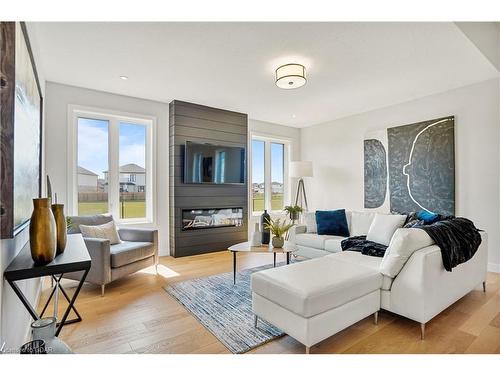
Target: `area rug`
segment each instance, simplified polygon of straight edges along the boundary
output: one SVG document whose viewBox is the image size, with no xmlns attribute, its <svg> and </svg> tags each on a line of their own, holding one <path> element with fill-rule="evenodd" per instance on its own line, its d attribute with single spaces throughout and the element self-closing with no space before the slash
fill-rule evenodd
<svg viewBox="0 0 500 375">
<path fill-rule="evenodd" d="M 251 306 L 251 299 L 250 278 L 252 273 L 272 267 L 272 265 L 268 265 L 242 270 L 237 273 L 237 283 L 233 286 L 233 272 L 225 273 L 181 282 L 165 286 L 164 289 L 184 306 L 233 353 L 243 353 L 283 335 L 283 332 L 260 318 L 256 329 L 254 325 L 254 317 Z"/>
</svg>

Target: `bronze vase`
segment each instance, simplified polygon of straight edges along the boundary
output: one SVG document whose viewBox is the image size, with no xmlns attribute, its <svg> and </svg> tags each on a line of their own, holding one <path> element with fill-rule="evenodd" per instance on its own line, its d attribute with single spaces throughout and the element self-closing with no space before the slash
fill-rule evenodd
<svg viewBox="0 0 500 375">
<path fill-rule="evenodd" d="M 64 204 L 52 204 L 51 208 L 53 213 L 56 225 L 56 255 L 63 253 L 66 245 L 67 239 L 67 228 L 66 219 L 64 213 Z"/>
<path fill-rule="evenodd" d="M 33 200 L 34 209 L 31 217 L 30 228 L 30 248 L 32 258 L 36 265 L 43 265 L 51 262 L 54 258 L 56 254 L 56 247 L 57 243 L 56 238 L 56 223 L 50 205 L 50 198 L 39 198 Z"/>
</svg>

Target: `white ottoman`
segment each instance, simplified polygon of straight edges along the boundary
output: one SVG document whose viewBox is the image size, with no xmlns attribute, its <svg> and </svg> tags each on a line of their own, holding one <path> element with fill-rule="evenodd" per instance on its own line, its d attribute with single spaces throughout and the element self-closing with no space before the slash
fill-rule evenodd
<svg viewBox="0 0 500 375">
<path fill-rule="evenodd" d="M 286 266 L 261 271 L 253 274 L 251 279 L 252 297 L 252 307 L 257 325 L 257 316 L 267 321 L 305 345 L 307 354 L 311 346 L 350 326 L 354 323 L 374 313 L 376 323 L 377 313 L 380 308 L 380 289 L 382 285 L 383 277 L 377 270 L 342 260 L 342 252 Z"/>
</svg>

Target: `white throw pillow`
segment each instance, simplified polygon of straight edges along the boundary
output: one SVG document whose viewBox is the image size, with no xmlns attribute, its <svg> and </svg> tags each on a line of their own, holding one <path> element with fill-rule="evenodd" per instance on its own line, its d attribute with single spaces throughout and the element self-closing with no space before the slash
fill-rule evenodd
<svg viewBox="0 0 500 375">
<path fill-rule="evenodd" d="M 357 236 L 366 236 L 369 230 L 375 216 L 375 212 L 359 212 L 353 211 L 351 214 L 350 237 Z"/>
<path fill-rule="evenodd" d="M 380 265 L 380 272 L 383 274 L 393 278 L 397 276 L 413 253 L 418 250 L 432 245 L 435 243 L 432 239 L 424 230 L 416 228 L 399 228 L 394 234 L 389 246 L 386 251 Z"/>
<path fill-rule="evenodd" d="M 307 229 L 307 233 L 317 233 L 317 229 L 316 216 L 315 217 L 316 212 L 315 211 L 313 212 L 305 212 L 303 216 L 304 220 L 304 224 L 305 224 Z"/>
<path fill-rule="evenodd" d="M 382 214 L 376 213 L 373 221 L 368 231 L 366 239 L 380 244 L 388 246 L 390 242 L 393 235 L 397 229 L 402 227 L 406 219 L 406 215 L 402 215 Z"/>
<path fill-rule="evenodd" d="M 114 221 L 109 222 L 101 225 L 92 226 L 88 225 L 80 225 L 79 227 L 83 237 L 88 238 L 95 238 L 108 239 L 111 245 L 120 243 L 122 242 L 120 238 Z"/>
</svg>

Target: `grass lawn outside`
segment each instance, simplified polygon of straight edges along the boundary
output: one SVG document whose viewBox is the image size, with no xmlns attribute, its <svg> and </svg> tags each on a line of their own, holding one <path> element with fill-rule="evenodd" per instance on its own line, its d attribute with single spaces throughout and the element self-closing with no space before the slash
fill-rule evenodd
<svg viewBox="0 0 500 375">
<path fill-rule="evenodd" d="M 253 211 L 255 212 L 264 211 L 264 194 L 257 194 L 252 197 Z M 278 211 L 283 209 L 283 195 L 281 194 L 273 194 L 271 198 L 271 210 L 274 211 Z"/>
<path fill-rule="evenodd" d="M 120 203 L 120 218 L 141 218 L 146 216 L 146 206 L 145 201 L 125 201 Z M 88 215 L 103 214 L 108 212 L 108 202 L 104 201 L 97 202 L 79 202 L 78 207 L 78 211 L 79 215 Z"/>
</svg>

